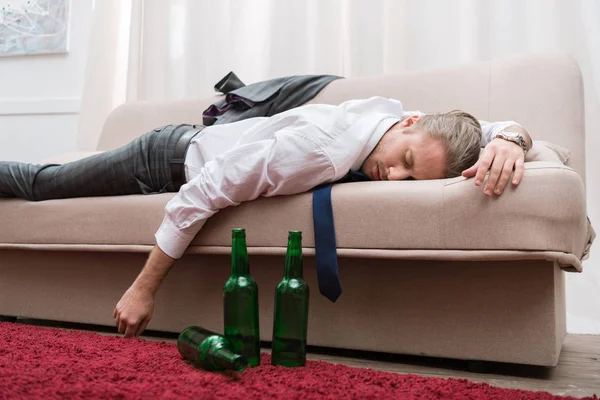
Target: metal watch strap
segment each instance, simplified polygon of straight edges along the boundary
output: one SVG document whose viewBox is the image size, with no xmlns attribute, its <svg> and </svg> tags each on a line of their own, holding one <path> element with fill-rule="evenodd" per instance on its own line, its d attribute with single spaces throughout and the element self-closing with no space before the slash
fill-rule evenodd
<svg viewBox="0 0 600 400">
<path fill-rule="evenodd" d="M 526 142 L 524 138 L 520 133 L 511 131 L 509 131 L 515 134 L 514 136 L 509 136 L 504 133 L 508 131 L 502 131 L 495 136 L 497 137 L 518 144 L 522 149 L 523 150 L 525 155 L 526 155 L 529 149 L 528 148 Z"/>
</svg>

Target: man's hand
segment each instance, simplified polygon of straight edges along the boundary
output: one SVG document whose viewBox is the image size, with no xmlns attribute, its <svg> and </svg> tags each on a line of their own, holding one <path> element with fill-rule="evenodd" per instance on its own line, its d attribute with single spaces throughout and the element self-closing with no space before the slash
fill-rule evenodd
<svg viewBox="0 0 600 400">
<path fill-rule="evenodd" d="M 119 333 L 123 334 L 127 337 L 140 336 L 148 324 L 152 316 L 154 307 L 154 294 L 145 289 L 137 287 L 134 283 L 124 294 L 116 306 L 113 315 Z"/>
<path fill-rule="evenodd" d="M 524 170 L 524 151 L 518 144 L 499 138 L 494 139 L 485 147 L 484 152 L 475 165 L 462 172 L 462 176 L 468 178 L 475 176 L 475 185 L 481 186 L 488 171 L 490 172 L 484 188 L 484 194 L 491 195 L 493 191 L 497 196 L 502 194 L 514 169 L 514 175 L 511 183 L 516 186 L 520 183 Z"/>
<path fill-rule="evenodd" d="M 172 266 L 175 260 L 162 251 L 159 246 L 155 246 L 150 254 L 145 266 L 129 289 L 125 293 L 117 304 L 113 314 L 118 331 L 126 337 L 139 336 L 144 330 L 150 321 L 153 312 L 155 295 L 160 285 Z"/>
</svg>

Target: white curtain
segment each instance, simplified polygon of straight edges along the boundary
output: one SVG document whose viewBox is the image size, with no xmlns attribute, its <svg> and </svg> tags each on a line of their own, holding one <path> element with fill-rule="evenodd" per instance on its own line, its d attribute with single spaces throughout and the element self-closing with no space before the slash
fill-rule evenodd
<svg viewBox="0 0 600 400">
<path fill-rule="evenodd" d="M 350 77 L 445 66 L 504 57 L 515 53 L 561 51 L 571 54 L 579 63 L 583 72 L 586 96 L 588 184 L 588 209 L 593 222 L 600 228 L 600 163 L 595 156 L 600 149 L 600 1 L 594 0 L 214 0 L 104 0 L 96 2 L 92 39 L 86 77 L 78 145 L 82 149 L 95 149 L 103 120 L 112 109 L 122 103 L 135 100 L 164 100 L 206 96 L 221 77 L 232 69 L 246 83 L 292 74 L 334 74 Z M 592 248 L 592 257 L 584 264 L 585 274 L 568 274 L 567 302 L 569 332 L 600 333 L 600 256 Z"/>
</svg>

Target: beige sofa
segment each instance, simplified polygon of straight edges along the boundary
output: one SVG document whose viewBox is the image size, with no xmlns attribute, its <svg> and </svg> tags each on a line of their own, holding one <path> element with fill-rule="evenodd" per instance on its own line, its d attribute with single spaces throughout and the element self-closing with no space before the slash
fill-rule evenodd
<svg viewBox="0 0 600 400">
<path fill-rule="evenodd" d="M 283 272 L 287 230 L 295 229 L 304 231 L 305 276 L 312 290 L 308 342 L 313 345 L 473 360 L 482 360 L 556 366 L 565 334 L 565 272 L 579 272 L 594 235 L 586 217 L 583 98 L 580 70 L 574 61 L 563 55 L 523 56 L 441 70 L 406 72 L 393 75 L 335 81 L 312 102 L 339 103 L 347 99 L 378 95 L 399 98 L 408 110 L 432 112 L 461 108 L 485 120 L 517 120 L 535 137 L 570 149 L 570 154 L 540 144 L 529 156 L 522 184 L 499 197 L 485 197 L 471 180 L 461 178 L 427 181 L 348 183 L 334 187 L 333 198 L 343 295 L 334 305 L 319 294 L 314 264 L 311 194 L 262 199 L 222 211 L 208 222 L 159 290 L 154 316 L 148 328 L 176 332 L 193 323 L 222 331 L 222 287 L 229 273 L 230 230 L 235 227 L 246 227 L 252 272 L 260 287 L 261 339 L 270 341 L 274 289 Z M 74 199 L 33 203 L 20 200 L 0 201 L 0 315 L 111 325 L 113 307 L 139 271 L 154 241 L 153 236 L 162 219 L 164 206 L 174 194 Z M 112 149 L 155 127 L 169 123 L 200 123 L 202 111 L 213 99 L 127 104 L 116 109 L 106 121 L 97 150 Z M 82 156 L 78 154 L 57 158 L 62 162 Z"/>
</svg>

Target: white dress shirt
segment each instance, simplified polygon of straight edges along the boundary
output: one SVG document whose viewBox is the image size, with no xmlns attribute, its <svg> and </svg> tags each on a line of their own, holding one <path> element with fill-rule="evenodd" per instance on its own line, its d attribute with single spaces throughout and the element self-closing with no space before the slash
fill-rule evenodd
<svg viewBox="0 0 600 400">
<path fill-rule="evenodd" d="M 171 258 L 180 258 L 187 247 L 202 227 L 206 220 L 221 209 L 263 196 L 288 195 L 306 192 L 323 183 L 339 180 L 351 170 L 357 171 L 388 129 L 406 115 L 423 114 L 419 112 L 405 112 L 401 103 L 397 100 L 378 97 L 368 99 L 347 101 L 338 106 L 328 105 L 305 105 L 274 116 L 253 118 L 233 123 L 207 127 L 193 139 L 186 154 L 185 167 L 187 182 L 166 206 L 164 219 L 156 235 L 157 245 Z M 482 148 L 507 126 L 519 124 L 512 121 L 491 123 L 480 121 L 483 129 Z"/>
</svg>

